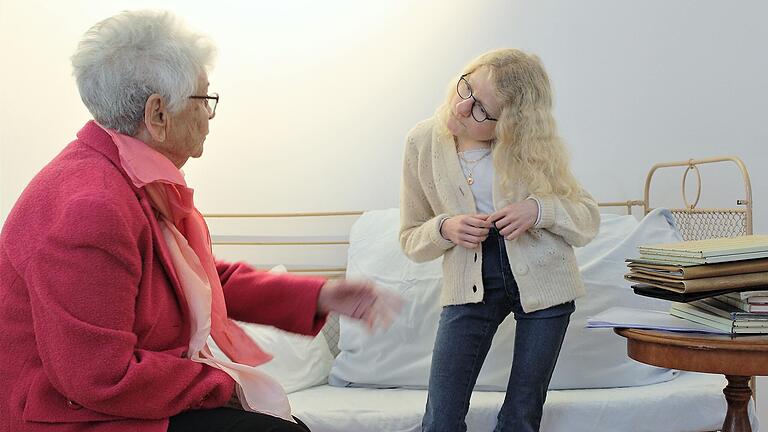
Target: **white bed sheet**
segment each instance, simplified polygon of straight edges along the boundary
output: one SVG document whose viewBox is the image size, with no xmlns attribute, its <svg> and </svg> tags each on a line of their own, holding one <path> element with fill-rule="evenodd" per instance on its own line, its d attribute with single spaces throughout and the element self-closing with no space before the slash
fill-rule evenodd
<svg viewBox="0 0 768 432">
<path fill-rule="evenodd" d="M 545 405 L 541 432 L 618 432 L 695 432 L 718 430 L 722 425 L 726 411 L 726 405 L 722 390 L 726 383 L 724 376 L 682 372 L 671 381 L 646 386 L 624 388 L 550 391 Z M 334 387 L 326 385 L 303 390 L 289 395 L 294 415 L 301 419 L 315 432 L 419 432 L 426 399 L 426 390 L 351 388 Z M 496 415 L 503 401 L 504 392 L 475 392 L 472 397 L 470 411 L 467 417 L 468 432 L 492 432 L 496 422 Z M 750 415 L 754 431 L 758 431 L 758 424 L 750 401 Z"/>
</svg>

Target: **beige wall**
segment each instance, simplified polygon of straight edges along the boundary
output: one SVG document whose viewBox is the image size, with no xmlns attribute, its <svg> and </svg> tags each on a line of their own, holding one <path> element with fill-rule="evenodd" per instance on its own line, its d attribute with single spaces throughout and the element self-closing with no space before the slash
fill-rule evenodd
<svg viewBox="0 0 768 432">
<path fill-rule="evenodd" d="M 204 157 L 185 166 L 190 184 L 196 188 L 198 206 L 205 211 L 286 211 L 382 208 L 397 205 L 403 138 L 413 123 L 430 115 L 443 96 L 448 81 L 472 56 L 499 46 L 517 46 L 539 53 L 550 72 L 556 94 L 556 113 L 560 128 L 572 151 L 575 171 L 589 190 L 601 200 L 639 198 L 646 170 L 655 162 L 734 153 L 744 158 L 754 177 L 757 231 L 767 225 L 762 216 L 768 194 L 761 186 L 768 180 L 760 168 L 768 159 L 760 149 L 768 134 L 762 120 L 768 89 L 763 84 L 768 67 L 762 44 L 768 34 L 758 17 L 764 16 L 768 6 L 756 0 L 727 5 L 717 1 L 587 1 L 479 0 L 469 4 L 436 0 L 371 2 L 333 0 L 269 2 L 226 1 L 212 8 L 210 1 L 85 1 L 0 0 L 0 37 L 5 53 L 0 75 L 3 91 L 0 121 L 0 218 L 4 217 L 30 178 L 70 140 L 89 116 L 79 101 L 68 60 L 82 33 L 96 21 L 126 8 L 157 7 L 172 9 L 217 40 L 221 53 L 211 77 L 211 89 L 223 95 L 218 115 L 213 122 Z M 736 199 L 724 193 L 716 177 L 704 189 L 729 205 Z"/>
<path fill-rule="evenodd" d="M 320 1 L 85 1 L 0 0 L 0 40 L 4 52 L 0 76 L 0 221 L 4 219 L 27 181 L 70 140 L 89 116 L 80 103 L 67 61 L 83 32 L 96 21 L 126 8 L 156 7 L 172 9 L 217 40 L 221 55 L 209 81 L 223 97 L 202 159 L 187 164 L 188 181 L 196 190 L 198 207 L 207 212 L 366 209 L 397 206 L 403 137 L 415 122 L 430 115 L 443 96 L 448 81 L 472 56 L 491 48 L 515 45 L 539 53 L 548 68 L 556 91 L 556 112 L 561 131 L 571 148 L 576 173 L 591 192 L 603 201 L 639 198 L 646 170 L 653 162 L 730 154 L 742 156 L 753 174 L 756 232 L 768 231 L 765 215 L 768 203 L 766 140 L 768 58 L 765 54 L 767 4 L 758 0 L 734 2 L 711 0 L 646 1 L 612 0 L 476 0 L 472 2 L 393 0 L 374 2 L 330 0 Z M 712 199 L 731 205 L 736 198 L 720 187 L 722 176 L 704 178 Z"/>
<path fill-rule="evenodd" d="M 452 28 L 459 19 L 459 9 L 432 14 L 439 0 L 424 1 L 415 6 L 404 0 L 382 2 L 328 1 L 245 2 L 226 1 L 212 9 L 210 1 L 3 1 L 0 32 L 8 61 L 2 69 L 6 115 L 2 115 L 2 172 L 0 208 L 4 216 L 30 177 L 72 138 L 89 116 L 79 99 L 68 60 L 83 32 L 96 21 L 128 7 L 164 7 L 175 11 L 216 40 L 220 50 L 217 66 L 210 76 L 211 90 L 222 94 L 217 117 L 212 123 L 203 159 L 192 161 L 185 167 L 190 183 L 196 188 L 198 205 L 208 211 L 252 211 L 357 208 L 396 206 L 403 138 L 410 126 L 433 111 L 450 77 L 472 55 L 487 47 L 456 50 L 457 35 L 442 45 L 442 32 Z"/>
</svg>

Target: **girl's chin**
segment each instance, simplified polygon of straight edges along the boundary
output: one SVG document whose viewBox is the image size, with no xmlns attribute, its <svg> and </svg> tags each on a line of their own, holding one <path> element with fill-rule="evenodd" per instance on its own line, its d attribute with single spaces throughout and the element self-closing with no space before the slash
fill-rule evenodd
<svg viewBox="0 0 768 432">
<path fill-rule="evenodd" d="M 448 121 L 446 126 L 451 133 L 455 135 L 458 135 L 463 129 L 456 119 L 451 117 Z"/>
</svg>

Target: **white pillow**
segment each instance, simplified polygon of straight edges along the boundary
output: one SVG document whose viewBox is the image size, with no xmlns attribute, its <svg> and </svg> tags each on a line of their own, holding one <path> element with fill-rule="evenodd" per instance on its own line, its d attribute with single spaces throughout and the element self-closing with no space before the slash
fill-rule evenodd
<svg viewBox="0 0 768 432">
<path fill-rule="evenodd" d="M 340 353 L 334 361 L 329 380 L 332 385 L 357 386 L 425 388 L 428 382 L 430 362 L 440 311 L 441 259 L 419 264 L 411 262 L 400 250 L 398 239 L 399 213 L 397 209 L 366 212 L 351 229 L 347 277 L 372 279 L 381 287 L 399 292 L 407 300 L 403 312 L 388 331 L 371 335 L 356 322 L 340 318 Z M 673 226 L 671 215 L 666 211 L 656 210 L 639 222 L 632 216 L 602 215 L 600 234 L 592 243 L 575 251 L 587 289 L 587 295 L 578 300 L 550 386 L 554 389 L 611 387 L 644 385 L 668 380 L 674 377 L 675 372 L 638 363 L 627 357 L 625 340 L 607 330 L 584 329 L 587 318 L 611 306 L 623 306 L 666 309 L 669 303 L 635 295 L 623 278 L 626 267 L 623 259 L 635 255 L 636 244 L 679 241 L 680 236 Z M 478 390 L 506 390 L 513 351 L 515 322 L 511 315 L 500 326 L 477 382 Z"/>
<path fill-rule="evenodd" d="M 333 358 L 325 338 L 322 334 L 312 337 L 289 332 L 269 326 L 236 321 L 239 326 L 265 351 L 273 356 L 273 360 L 256 367 L 280 383 L 288 394 L 314 386 L 326 383 L 333 360 Z M 216 356 L 226 357 L 216 345 L 212 338 L 208 338 L 209 345 Z M 285 272 L 285 267 L 278 266 L 269 271 L 276 272 Z"/>
</svg>

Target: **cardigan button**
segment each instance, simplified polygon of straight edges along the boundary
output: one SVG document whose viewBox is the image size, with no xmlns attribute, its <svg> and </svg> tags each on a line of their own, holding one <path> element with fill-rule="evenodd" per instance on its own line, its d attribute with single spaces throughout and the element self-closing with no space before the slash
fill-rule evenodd
<svg viewBox="0 0 768 432">
<path fill-rule="evenodd" d="M 188 351 L 184 350 L 186 351 L 182 351 L 181 356 L 181 358 L 186 358 L 188 354 Z"/>
<path fill-rule="evenodd" d="M 527 274 L 528 273 L 529 267 L 526 265 L 521 265 L 516 268 L 518 274 L 523 275 Z"/>
<path fill-rule="evenodd" d="M 475 285 L 473 285 L 472 290 L 474 290 L 472 291 L 476 293 L 477 291 L 477 286 Z"/>
<path fill-rule="evenodd" d="M 82 405 L 79 404 L 71 400 L 67 400 L 66 402 L 69 409 L 75 410 L 79 410 L 83 408 Z"/>
</svg>

